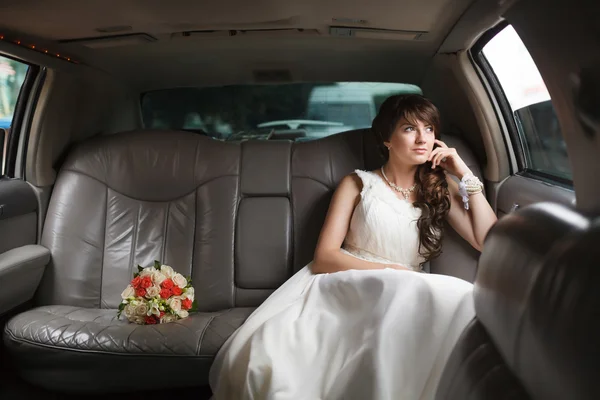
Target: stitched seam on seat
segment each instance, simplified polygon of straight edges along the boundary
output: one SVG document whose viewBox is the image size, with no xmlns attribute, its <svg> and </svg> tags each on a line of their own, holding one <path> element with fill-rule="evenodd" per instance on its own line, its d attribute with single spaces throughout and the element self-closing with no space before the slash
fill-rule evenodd
<svg viewBox="0 0 600 400">
<path fill-rule="evenodd" d="M 335 182 L 334 174 L 333 173 L 333 169 L 332 158 L 331 153 L 328 153 L 328 162 L 330 178 L 330 182 Z"/>
<path fill-rule="evenodd" d="M 129 261 L 128 265 L 129 269 L 129 276 L 132 276 L 133 263 L 134 259 L 135 252 L 136 254 L 139 223 L 141 211 L 141 207 L 142 207 L 141 203 L 138 203 L 138 208 L 136 218 L 134 222 L 132 242 L 131 247 Z"/>
<path fill-rule="evenodd" d="M 195 354 L 196 355 L 174 354 L 160 354 L 156 353 L 152 354 L 136 353 L 113 352 L 101 350 L 76 349 L 72 348 L 53 345 L 49 345 L 32 341 L 28 339 L 20 338 L 16 337 L 11 331 L 5 330 L 6 334 L 10 336 L 14 341 L 26 343 L 38 347 L 80 353 L 85 353 L 104 354 L 114 356 L 131 356 L 154 357 L 174 357 L 197 358 L 203 358 L 212 359 L 214 356 L 207 356 Z"/>
<path fill-rule="evenodd" d="M 167 201 L 167 208 L 166 212 L 164 225 L 163 230 L 163 242 L 160 261 L 164 264 L 166 262 L 165 259 L 166 248 L 168 243 L 168 225 L 171 202 L 170 200 L 168 203 Z"/>
<path fill-rule="evenodd" d="M 334 190 L 325 183 L 320 181 L 314 178 L 305 176 L 295 176 L 291 178 L 294 179 L 304 179 L 313 181 L 320 184 L 321 185 L 329 190 Z"/>
<path fill-rule="evenodd" d="M 291 147 L 289 153 L 289 157 L 288 161 L 289 165 L 289 182 L 288 201 L 290 209 L 290 238 L 289 242 L 290 246 L 288 257 L 288 278 L 294 274 L 296 266 L 295 265 L 295 221 L 293 187 L 293 180 L 291 176 L 293 147 Z"/>
<path fill-rule="evenodd" d="M 216 316 L 211 316 L 208 322 L 204 328 L 200 336 L 196 346 L 196 351 L 194 352 L 198 355 L 200 355 L 201 345 L 203 341 L 205 334 L 208 328 Z"/>
<path fill-rule="evenodd" d="M 239 217 L 239 212 L 242 200 L 245 196 L 242 190 L 242 182 L 243 178 L 241 170 L 243 167 L 243 161 L 245 152 L 244 150 L 244 146 L 240 146 L 240 161 L 238 165 L 237 197 L 235 208 L 235 212 L 233 220 L 232 254 L 232 274 L 231 297 L 232 302 L 231 306 L 235 307 L 237 304 L 237 294 L 236 271 L 237 230 L 237 225 Z"/>
<path fill-rule="evenodd" d="M 192 241 L 192 247 L 190 263 L 190 276 L 193 282 L 195 278 L 194 269 L 194 263 L 196 251 L 197 239 L 197 228 L 198 206 L 198 191 L 197 188 L 194 192 L 194 209 L 193 222 L 191 225 L 193 226 Z"/>
<path fill-rule="evenodd" d="M 108 207 L 108 187 L 109 186 L 105 185 L 105 208 L 104 229 L 102 249 L 101 265 L 100 286 L 100 308 L 103 302 L 105 303 L 102 296 L 103 290 L 103 284 L 104 264 L 106 249 L 106 239 L 107 229 Z"/>
<path fill-rule="evenodd" d="M 152 203 L 162 203 L 177 200 L 182 198 L 188 196 L 196 190 L 205 185 L 219 179 L 227 177 L 239 177 L 239 175 L 227 174 L 220 175 L 209 179 L 197 185 L 196 187 L 180 196 L 171 199 L 159 200 L 153 201 L 130 196 L 117 190 L 110 186 L 105 182 L 88 174 L 84 172 L 79 171 L 70 169 L 65 169 L 60 172 L 69 172 L 82 175 L 98 182 L 105 185 L 109 188 L 114 192 L 127 198 L 133 200 L 142 201 Z"/>
</svg>

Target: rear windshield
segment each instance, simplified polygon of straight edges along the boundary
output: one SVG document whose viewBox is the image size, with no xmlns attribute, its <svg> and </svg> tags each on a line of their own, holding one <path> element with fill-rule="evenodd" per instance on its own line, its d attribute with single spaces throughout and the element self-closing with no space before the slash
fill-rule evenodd
<svg viewBox="0 0 600 400">
<path fill-rule="evenodd" d="M 167 89 L 145 93 L 142 98 L 143 123 L 148 129 L 190 130 L 200 132 L 220 140 L 262 139 L 267 140 L 286 139 L 298 141 L 312 140 L 349 130 L 370 127 L 380 105 L 388 97 L 395 94 L 410 93 L 422 94 L 421 88 L 413 85 L 396 83 L 349 82 L 330 83 L 302 83 L 278 85 L 237 85 L 216 87 Z"/>
</svg>

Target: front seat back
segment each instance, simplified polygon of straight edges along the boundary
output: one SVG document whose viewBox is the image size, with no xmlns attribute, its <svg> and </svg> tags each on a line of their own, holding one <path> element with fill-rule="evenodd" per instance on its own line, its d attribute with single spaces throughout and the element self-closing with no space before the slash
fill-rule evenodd
<svg viewBox="0 0 600 400">
<path fill-rule="evenodd" d="M 450 357 L 438 388 L 436 400 L 515 399 L 600 399 L 599 363 L 600 357 L 600 272 L 598 264 L 600 256 L 600 219 L 590 219 L 566 207 L 549 203 L 542 203 L 521 210 L 503 218 L 490 230 L 480 259 L 474 294 L 476 318 L 466 329 Z"/>
</svg>

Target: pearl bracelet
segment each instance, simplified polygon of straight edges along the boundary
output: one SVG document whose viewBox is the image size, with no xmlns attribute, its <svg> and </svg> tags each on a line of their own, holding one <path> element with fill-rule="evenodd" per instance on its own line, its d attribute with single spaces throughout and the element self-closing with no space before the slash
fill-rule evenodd
<svg viewBox="0 0 600 400">
<path fill-rule="evenodd" d="M 462 178 L 459 183 L 459 192 L 462 198 L 464 205 L 465 210 L 469 210 L 469 196 L 477 194 L 483 192 L 483 185 L 481 181 L 471 173 L 466 173 Z"/>
</svg>

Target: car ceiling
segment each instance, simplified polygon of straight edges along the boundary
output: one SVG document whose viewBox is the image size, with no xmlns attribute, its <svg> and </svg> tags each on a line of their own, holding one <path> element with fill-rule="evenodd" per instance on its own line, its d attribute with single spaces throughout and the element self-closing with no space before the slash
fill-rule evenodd
<svg viewBox="0 0 600 400">
<path fill-rule="evenodd" d="M 169 3 L 157 0 L 108 1 L 92 0 L 4 0 L 0 6 L 2 34 L 9 40 L 19 40 L 25 45 L 32 45 L 105 71 L 140 90 L 150 90 L 169 87 L 259 82 L 312 81 L 399 81 L 419 84 L 427 67 L 461 17 L 469 10 L 472 0 L 431 0 L 311 1 L 271 0 L 206 2 L 187 0 Z M 383 30 L 374 38 L 341 37 L 330 34 L 330 27 L 350 27 L 366 30 Z M 102 42 L 96 40 L 104 37 L 127 35 L 125 40 Z M 391 31 L 403 31 L 392 33 L 393 39 L 382 38 Z M 464 30 L 465 39 L 474 33 Z"/>
</svg>

